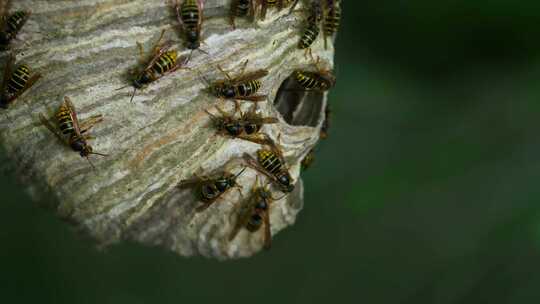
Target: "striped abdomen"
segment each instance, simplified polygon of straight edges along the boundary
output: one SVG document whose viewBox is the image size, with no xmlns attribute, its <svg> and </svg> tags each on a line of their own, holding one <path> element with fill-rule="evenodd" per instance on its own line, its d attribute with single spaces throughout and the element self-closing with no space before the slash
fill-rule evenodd
<svg viewBox="0 0 540 304">
<path fill-rule="evenodd" d="M 64 105 L 62 105 L 59 109 L 55 116 L 58 124 L 59 128 L 63 134 L 69 135 L 70 134 L 74 135 L 75 131 L 73 125 L 73 120 L 69 108 Z"/>
<path fill-rule="evenodd" d="M 22 27 L 23 26 L 28 15 L 28 13 L 23 11 L 17 11 L 10 16 L 6 22 L 6 32 L 7 32 L 11 34 L 16 34 Z"/>
<path fill-rule="evenodd" d="M 168 51 L 161 55 L 156 61 L 153 65 L 152 68 L 153 71 L 159 74 L 163 74 L 172 69 L 176 65 L 177 55 L 176 51 Z"/>
<path fill-rule="evenodd" d="M 273 152 L 269 150 L 262 149 L 257 151 L 258 159 L 260 165 L 270 173 L 274 175 L 275 175 L 280 172 L 282 165 L 281 161 Z"/>
<path fill-rule="evenodd" d="M 250 0 L 238 0 L 238 1 L 235 8 L 234 9 L 234 15 L 238 17 L 246 16 L 248 14 L 250 7 Z"/>
<path fill-rule="evenodd" d="M 21 90 L 25 87 L 30 77 L 30 70 L 28 66 L 23 64 L 18 67 L 12 74 L 11 78 L 7 84 L 7 90 L 8 94 L 15 94 Z"/>
<path fill-rule="evenodd" d="M 341 8 L 339 2 L 340 1 L 328 1 L 333 3 L 328 3 L 329 7 L 324 17 L 323 26 L 325 36 L 332 36 L 337 30 L 339 26 L 341 17 Z"/>
<path fill-rule="evenodd" d="M 182 5 L 180 15 L 186 29 L 189 30 L 194 30 L 198 27 L 200 16 L 200 15 L 198 7 L 196 0 L 185 0 L 184 4 Z"/>
<path fill-rule="evenodd" d="M 278 1 L 279 0 L 266 0 L 266 3 L 267 7 L 273 7 L 277 5 Z"/>
<path fill-rule="evenodd" d="M 307 89 L 316 89 L 320 87 L 321 85 L 318 75 L 312 72 L 299 71 L 295 71 L 295 78 L 298 83 L 302 88 Z"/>
<path fill-rule="evenodd" d="M 241 96 L 243 97 L 250 96 L 256 93 L 261 86 L 261 81 L 259 80 L 251 80 L 251 81 L 237 85 L 235 88 L 236 94 L 236 96 Z"/>
<path fill-rule="evenodd" d="M 300 49 L 305 49 L 311 46 L 312 44 L 316 39 L 319 33 L 320 29 L 318 23 L 314 22 L 310 22 L 301 37 L 298 45 Z"/>
</svg>

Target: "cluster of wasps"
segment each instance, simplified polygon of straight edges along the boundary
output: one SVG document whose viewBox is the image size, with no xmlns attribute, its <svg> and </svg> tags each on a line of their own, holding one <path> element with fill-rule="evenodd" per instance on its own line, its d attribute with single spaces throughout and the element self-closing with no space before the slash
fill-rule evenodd
<svg viewBox="0 0 540 304">
<path fill-rule="evenodd" d="M 226 112 L 217 105 L 214 112 L 206 111 L 217 135 L 249 141 L 261 145 L 255 157 L 246 153 L 241 156 L 245 166 L 237 174 L 226 170 L 207 176 L 197 176 L 180 182 L 179 187 L 188 187 L 196 189 L 201 202 L 195 212 L 203 212 L 230 190 L 236 188 L 241 193 L 237 178 L 249 167 L 266 177 L 267 183 L 263 184 L 258 174 L 253 185 L 250 197 L 238 212 L 238 218 L 229 238 L 231 242 L 242 228 L 254 233 L 264 227 L 264 248 L 271 246 L 270 211 L 271 203 L 282 198 L 294 190 L 295 185 L 280 145 L 281 134 L 276 141 L 260 131 L 264 125 L 278 123 L 277 117 L 265 117 L 257 111 L 257 103 L 267 99 L 267 95 L 257 93 L 262 85 L 262 80 L 269 72 L 265 69 L 246 72 L 247 59 L 238 74 L 232 75 L 217 65 L 218 70 L 224 75 L 223 79 L 211 81 L 201 77 L 208 84 L 208 92 L 220 100 L 231 100 L 235 103 L 234 112 Z M 134 99 L 135 93 L 161 78 L 178 70 L 185 68 L 195 50 L 209 54 L 201 49 L 204 0 L 175 0 L 170 4 L 176 16 L 186 47 L 192 51 L 188 58 L 180 58 L 171 41 L 163 41 L 164 30 L 147 58 L 141 44 L 137 42 L 142 68 L 133 71 L 130 85 L 120 88 L 133 87 L 130 102 Z M 79 121 L 75 107 L 70 98 L 65 96 L 63 102 L 51 118 L 39 113 L 39 121 L 63 143 L 89 161 L 89 155 L 107 156 L 107 154 L 95 152 L 88 142 L 93 137 L 88 133 L 92 127 L 104 120 L 101 114 Z M 334 34 L 339 24 L 340 14 L 340 0 L 312 0 L 307 20 L 307 26 L 300 39 L 298 49 L 308 49 L 318 36 L 319 28 L 323 29 L 325 40 Z M 15 65 L 15 55 L 10 55 L 4 75 L 0 96 L 0 107 L 7 108 L 41 78 L 41 74 L 35 73 L 25 64 Z M 230 9 L 230 21 L 232 28 L 236 29 L 235 18 L 246 17 L 265 19 L 268 9 L 281 10 L 290 6 L 291 14 L 299 1 L 295 0 L 233 0 Z M 335 78 L 331 71 L 321 68 L 318 61 L 312 60 L 316 70 L 297 70 L 292 74 L 300 90 L 313 91 L 327 91 L 335 85 Z M 8 12 L 11 1 L 7 0 L 1 12 L 0 47 L 7 51 L 31 15 L 30 11 Z M 240 101 L 253 102 L 252 107 L 246 112 L 242 112 Z M 284 195 L 279 198 L 274 198 L 269 185 L 273 185 Z M 320 138 L 326 137 L 328 125 L 325 121 Z M 302 163 L 306 163 L 307 156 Z"/>
</svg>

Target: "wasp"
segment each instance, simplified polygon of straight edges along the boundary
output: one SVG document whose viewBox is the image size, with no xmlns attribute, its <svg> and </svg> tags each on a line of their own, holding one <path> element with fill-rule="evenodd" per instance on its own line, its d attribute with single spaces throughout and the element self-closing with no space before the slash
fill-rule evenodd
<svg viewBox="0 0 540 304">
<path fill-rule="evenodd" d="M 229 241 L 234 240 L 241 228 L 244 228 L 251 233 L 258 232 L 264 224 L 264 238 L 263 245 L 265 249 L 269 249 L 271 246 L 271 240 L 270 207 L 273 201 L 281 199 L 282 197 L 277 199 L 273 198 L 272 195 L 267 186 L 260 186 L 258 182 L 258 175 L 252 189 L 252 194 L 245 205 L 238 211 L 238 218 L 234 227 L 229 236 Z"/>
<path fill-rule="evenodd" d="M 198 189 L 198 193 L 203 204 L 196 208 L 196 212 L 202 212 L 212 205 L 220 197 L 225 193 L 234 187 L 241 188 L 241 186 L 236 183 L 236 179 L 244 172 L 245 168 L 243 168 L 240 172 L 235 175 L 227 171 L 225 171 L 213 177 L 205 176 L 197 176 L 191 179 L 180 181 L 179 187 L 183 188 L 187 186 L 195 185 Z"/>
<path fill-rule="evenodd" d="M 11 41 L 16 38 L 17 35 L 29 18 L 32 12 L 28 11 L 17 11 L 9 15 L 8 12 L 11 5 L 11 1 L 7 0 L 4 6 L 1 14 L 2 24 L 0 30 L 0 49 L 4 50 L 7 49 Z"/>
<path fill-rule="evenodd" d="M 174 7 L 178 21 L 180 24 L 186 40 L 187 42 L 187 48 L 193 50 L 197 49 L 205 54 L 206 52 L 200 49 L 201 39 L 201 28 L 203 21 L 203 16 L 204 4 L 203 0 L 185 0 L 181 3 L 176 0 L 175 7 Z"/>
<path fill-rule="evenodd" d="M 240 110 L 240 118 L 235 118 L 235 115 L 238 110 L 239 106 L 235 107 L 235 112 L 231 114 L 225 112 L 217 106 L 215 106 L 221 116 L 217 116 L 207 111 L 206 112 L 210 117 L 218 133 L 223 135 L 250 141 L 261 144 L 267 141 L 266 137 L 262 136 L 259 132 L 264 124 L 273 124 L 278 122 L 278 119 L 274 117 L 264 117 L 260 114 L 256 112 L 256 104 L 254 104 L 248 112 L 242 113 Z"/>
<path fill-rule="evenodd" d="M 307 49 L 311 46 L 318 36 L 320 31 L 320 24 L 322 19 L 323 13 L 319 2 L 316 1 L 311 3 L 310 12 L 306 21 L 306 27 L 300 38 L 298 46 L 301 49 Z"/>
<path fill-rule="evenodd" d="M 338 30 L 341 18 L 341 11 L 340 0 L 321 0 L 324 1 L 324 13 L 323 28 L 325 44 L 325 50 L 327 47 L 327 38 L 333 36 Z"/>
<path fill-rule="evenodd" d="M 340 0 L 314 0 L 312 3 L 312 10 L 314 6 L 318 6 L 318 10 L 320 11 L 320 21 L 322 21 L 322 26 L 324 37 L 325 50 L 327 47 L 327 38 L 333 36 L 337 31 L 340 23 L 341 17 L 341 11 Z M 296 0 L 291 7 L 289 14 L 291 14 L 296 6 L 300 0 Z M 318 33 L 319 28 L 317 28 Z"/>
<path fill-rule="evenodd" d="M 94 169 L 94 167 L 88 156 L 92 154 L 103 156 L 107 156 L 108 155 L 92 151 L 94 149 L 89 145 L 87 141 L 92 138 L 87 132 L 95 125 L 103 120 L 102 115 L 96 115 L 89 118 L 81 123 L 79 123 L 74 105 L 73 104 L 69 97 L 65 96 L 64 101 L 60 106 L 54 116 L 54 122 L 52 122 L 40 113 L 39 116 L 42 124 L 46 126 L 49 130 L 59 138 L 59 140 L 68 146 L 74 151 L 80 153 L 81 157 L 85 157 Z"/>
<path fill-rule="evenodd" d="M 336 79 L 332 72 L 324 69 L 319 65 L 320 59 L 319 57 L 314 64 L 317 70 L 316 72 L 310 71 L 301 70 L 297 70 L 293 72 L 293 76 L 296 81 L 300 87 L 304 90 L 310 91 L 310 90 L 323 92 L 328 90 L 335 85 Z"/>
<path fill-rule="evenodd" d="M 7 66 L 4 71 L 4 76 L 1 89 L 0 104 L 0 108 L 6 108 L 28 89 L 32 87 L 41 76 L 39 73 L 32 73 L 30 67 L 24 64 L 19 65 L 17 68 L 13 69 L 14 67 L 15 57 L 11 54 L 9 60 L 8 58 Z"/>
<path fill-rule="evenodd" d="M 127 86 L 133 86 L 134 90 L 129 102 L 133 101 L 137 89 L 142 89 L 149 84 L 159 79 L 164 76 L 182 68 L 183 64 L 178 59 L 177 50 L 170 50 L 171 44 L 167 42 L 160 46 L 160 42 L 164 36 L 165 30 L 163 30 L 154 48 L 151 59 L 142 71 L 136 71 L 131 74 L 135 74 L 132 84 Z M 144 50 L 141 43 L 137 42 L 139 50 L 141 63 L 145 61 Z M 126 86 L 123 87 L 116 90 L 124 89 Z"/>
<path fill-rule="evenodd" d="M 256 102 L 265 100 L 267 96 L 265 95 L 255 95 L 261 86 L 262 84 L 260 79 L 267 75 L 268 75 L 268 70 L 262 69 L 247 73 L 244 72 L 248 62 L 248 59 L 244 63 L 241 71 L 237 77 L 232 77 L 218 65 L 218 69 L 226 76 L 226 80 L 221 80 L 211 83 L 207 80 L 203 78 L 209 85 L 209 90 L 217 97 L 223 99 L 229 99 L 244 100 Z"/>
<path fill-rule="evenodd" d="M 282 192 L 288 193 L 293 191 L 295 186 L 293 182 L 286 163 L 280 148 L 268 136 L 266 142 L 263 148 L 257 151 L 257 161 L 250 155 L 244 152 L 243 157 L 248 166 L 264 174 L 268 177 L 279 187 Z M 278 136 L 278 142 L 280 137 Z"/>
<path fill-rule="evenodd" d="M 254 5 L 253 0 L 233 0 L 231 3 L 230 13 L 229 14 L 230 18 L 230 22 L 234 30 L 236 28 L 235 23 L 235 18 L 237 17 L 254 16 Z"/>
</svg>

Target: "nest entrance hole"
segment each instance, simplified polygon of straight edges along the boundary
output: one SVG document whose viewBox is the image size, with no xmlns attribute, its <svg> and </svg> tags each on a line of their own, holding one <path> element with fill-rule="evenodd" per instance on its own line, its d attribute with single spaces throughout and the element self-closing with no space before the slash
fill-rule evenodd
<svg viewBox="0 0 540 304">
<path fill-rule="evenodd" d="M 323 117 L 322 118 L 323 113 L 324 93 L 319 91 L 307 91 L 298 86 L 298 85 L 292 74 L 283 81 L 277 93 L 274 101 L 274 105 L 287 123 L 296 126 L 305 126 L 316 127 Z"/>
</svg>

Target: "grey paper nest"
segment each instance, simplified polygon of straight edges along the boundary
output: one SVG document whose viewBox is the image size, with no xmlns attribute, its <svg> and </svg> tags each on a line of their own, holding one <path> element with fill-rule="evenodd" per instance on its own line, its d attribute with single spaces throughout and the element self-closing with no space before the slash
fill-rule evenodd
<svg viewBox="0 0 540 304">
<path fill-rule="evenodd" d="M 271 205 L 271 235 L 292 224 L 303 205 L 303 187 L 299 174 L 301 160 L 317 142 L 326 104 L 325 94 L 306 94 L 278 89 L 287 87 L 288 78 L 295 69 L 311 67 L 312 61 L 297 48 L 303 15 L 271 10 L 264 21 L 251 22 L 242 18 L 237 19 L 237 29 L 233 31 L 228 21 L 230 0 L 205 0 L 202 47 L 208 55 L 196 51 L 188 65 L 191 70 L 180 70 L 161 79 L 136 95 L 133 104 L 129 102 L 132 88 L 116 90 L 128 84 L 127 71 L 137 66 L 138 52 L 135 42 L 140 41 L 148 51 L 153 45 L 164 28 L 166 39 L 180 41 L 173 46 L 185 57 L 189 54 L 178 34 L 178 25 L 169 4 L 162 0 L 105 0 L 69 1 L 25 0 L 14 1 L 12 10 L 27 9 L 32 11 L 31 17 L 19 35 L 20 41 L 15 43 L 17 63 L 24 62 L 43 75 L 42 79 L 1 116 L 1 145 L 10 159 L 3 164 L 13 170 L 37 201 L 55 202 L 51 207 L 62 217 L 104 245 L 126 240 L 163 247 L 185 256 L 200 255 L 222 259 L 250 256 L 262 249 L 263 232 L 250 233 L 244 229 L 231 243 L 228 236 L 235 222 L 238 207 L 249 196 L 257 172 L 249 169 L 237 179 L 242 186 L 243 197 L 236 191 L 230 191 L 204 212 L 196 213 L 193 209 L 201 203 L 193 191 L 178 188 L 179 181 L 192 177 L 195 173 L 208 174 L 227 168 L 234 172 L 244 167 L 241 157 L 243 153 L 254 154 L 260 146 L 250 142 L 217 135 L 205 110 L 214 111 L 216 103 L 229 112 L 235 107 L 233 102 L 220 100 L 209 95 L 199 73 L 210 79 L 224 78 L 215 66 L 220 65 L 227 70 L 238 71 L 245 60 L 250 59 L 246 70 L 267 69 L 270 74 L 264 78 L 260 93 L 268 95 L 268 101 L 259 103 L 259 111 L 265 115 L 277 117 L 280 123 L 264 126 L 263 132 L 275 139 L 281 133 L 281 145 L 292 176 L 296 183 L 295 191 Z M 95 171 L 79 155 L 61 144 L 37 119 L 39 113 L 51 113 L 57 109 L 64 96 L 69 96 L 76 106 L 80 119 L 101 113 L 105 119 L 91 131 L 95 138 L 91 143 L 95 150 L 110 155 L 102 158 L 94 157 Z M 326 50 L 321 38 L 311 49 L 329 69 L 333 64 L 333 47 Z M 247 110 L 252 103 L 242 102 L 242 110 Z"/>
</svg>

